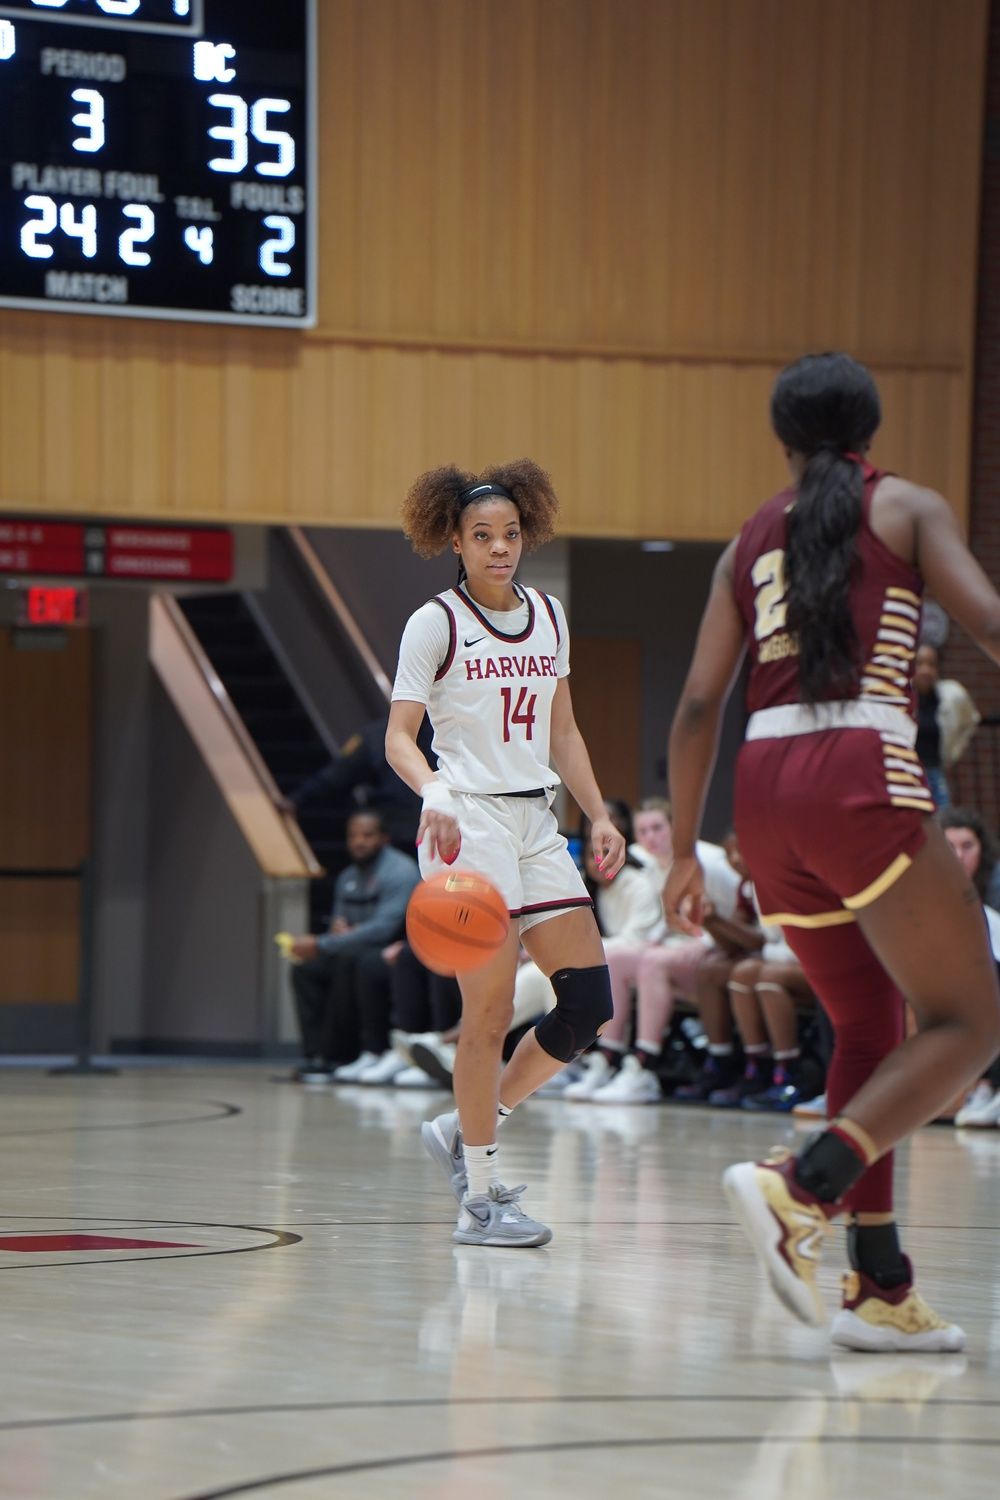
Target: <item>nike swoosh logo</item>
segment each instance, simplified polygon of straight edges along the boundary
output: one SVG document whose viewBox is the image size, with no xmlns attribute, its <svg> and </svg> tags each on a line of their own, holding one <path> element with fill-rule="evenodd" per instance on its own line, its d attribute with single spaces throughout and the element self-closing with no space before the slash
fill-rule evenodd
<svg viewBox="0 0 1000 1500">
<path fill-rule="evenodd" d="M 464 646 L 468 648 L 481 642 L 486 637 L 480 637 L 473 640 L 465 639 Z"/>
</svg>

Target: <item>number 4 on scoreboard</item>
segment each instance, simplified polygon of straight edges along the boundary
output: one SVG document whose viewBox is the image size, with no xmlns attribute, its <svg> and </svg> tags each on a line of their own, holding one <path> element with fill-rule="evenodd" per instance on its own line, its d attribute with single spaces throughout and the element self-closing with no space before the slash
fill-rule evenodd
<svg viewBox="0 0 1000 1500">
<path fill-rule="evenodd" d="M 211 227 L 206 226 L 188 225 L 184 231 L 184 243 L 199 259 L 204 266 L 212 263 L 214 258 L 214 233 Z"/>
</svg>

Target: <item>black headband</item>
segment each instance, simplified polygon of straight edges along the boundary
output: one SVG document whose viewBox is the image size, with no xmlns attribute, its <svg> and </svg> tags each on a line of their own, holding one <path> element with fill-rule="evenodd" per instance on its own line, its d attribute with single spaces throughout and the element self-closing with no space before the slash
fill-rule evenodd
<svg viewBox="0 0 1000 1500">
<path fill-rule="evenodd" d="M 467 488 L 461 492 L 458 499 L 459 509 L 464 509 L 468 504 L 485 499 L 491 496 L 503 498 L 515 503 L 513 494 L 505 487 L 496 483 L 478 483 Z"/>
</svg>

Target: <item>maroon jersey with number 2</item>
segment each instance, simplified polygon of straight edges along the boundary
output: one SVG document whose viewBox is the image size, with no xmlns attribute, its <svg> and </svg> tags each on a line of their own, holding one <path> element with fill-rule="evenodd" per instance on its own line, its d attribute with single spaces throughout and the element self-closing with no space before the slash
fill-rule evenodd
<svg viewBox="0 0 1000 1500">
<path fill-rule="evenodd" d="M 835 693 L 815 708 L 800 701 L 797 643 L 786 627 L 785 553 L 788 516 L 797 495 L 793 487 L 768 500 L 743 527 L 735 551 L 733 581 L 735 600 L 745 623 L 750 662 L 747 707 L 750 717 L 737 768 L 735 820 L 741 847 L 751 869 L 764 920 L 770 924 L 811 929 L 853 922 L 853 912 L 874 900 L 905 871 L 924 841 L 923 820 L 935 807 L 914 748 L 916 733 L 911 677 L 919 631 L 923 585 L 920 575 L 877 536 L 870 524 L 871 499 L 884 474 L 865 463 L 862 519 L 856 541 L 856 567 L 849 600 L 860 648 L 857 689 L 850 697 Z"/>
</svg>

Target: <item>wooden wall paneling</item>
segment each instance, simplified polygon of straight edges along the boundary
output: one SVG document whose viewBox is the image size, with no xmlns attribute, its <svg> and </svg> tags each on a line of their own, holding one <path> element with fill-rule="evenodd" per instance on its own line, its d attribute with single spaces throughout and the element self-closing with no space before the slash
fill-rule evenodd
<svg viewBox="0 0 1000 1500">
<path fill-rule="evenodd" d="M 311 341 L 303 348 L 295 375 L 288 380 L 288 444 L 287 485 L 291 503 L 299 508 L 305 518 L 323 520 L 329 505 L 329 488 L 331 481 L 330 430 L 334 417 L 331 377 L 333 350 Z"/>
<path fill-rule="evenodd" d="M 298 334 L 268 329 L 275 337 L 264 342 L 258 329 L 226 330 L 223 393 L 223 418 L 227 460 L 223 475 L 223 510 L 234 517 L 248 514 L 251 519 L 289 510 L 288 469 L 289 404 L 298 394 L 290 377 L 296 374 L 300 348 Z"/>
<path fill-rule="evenodd" d="M 80 887 L 75 881 L 19 880 L 0 883 L 0 949 L 5 957 L 0 969 L 0 1004 L 73 1004 L 78 994 Z"/>
<path fill-rule="evenodd" d="M 171 455 L 171 507 L 206 514 L 221 514 L 224 494 L 227 459 L 225 385 L 226 366 L 222 357 L 222 339 L 218 330 L 189 326 L 184 332 L 184 351 L 175 350 L 169 365 L 172 407 L 175 421 L 175 435 Z"/>
<path fill-rule="evenodd" d="M 172 376 L 172 363 L 175 356 L 176 325 L 168 323 L 162 325 L 132 324 L 120 331 L 116 328 L 117 339 L 128 351 L 130 437 L 124 478 L 131 498 L 130 508 L 140 515 L 168 512 L 174 508 L 177 498 L 168 477 L 171 473 L 176 440 L 175 382 Z M 223 497 L 221 493 L 214 500 L 215 513 L 222 511 Z M 223 435 L 221 431 L 214 440 L 221 446 Z M 226 463 L 233 461 L 227 451 Z"/>
<path fill-rule="evenodd" d="M 0 475 L 0 506 L 20 503 L 26 506 L 44 504 L 44 492 L 41 479 L 47 424 L 46 419 L 40 320 L 33 317 L 0 314 Z"/>
<path fill-rule="evenodd" d="M 4 705 L 4 729 L 0 739 L 0 868 L 76 868 L 88 853 L 90 836 L 91 716 L 91 638 L 88 630 L 67 631 L 63 650 L 17 649 L 12 629 L 0 630 L 0 700 Z"/>
<path fill-rule="evenodd" d="M 598 784 L 606 796 L 623 798 L 634 806 L 640 796 L 642 688 L 642 648 L 638 637 L 573 636 L 571 647 L 573 710 L 590 754 Z"/>
<path fill-rule="evenodd" d="M 137 494 L 132 479 L 133 469 L 138 457 L 135 448 L 134 375 L 130 352 L 136 341 L 114 320 L 93 320 L 104 336 L 99 353 L 92 356 L 97 375 L 99 435 L 95 438 L 101 458 L 95 476 L 96 492 L 100 497 L 101 507 L 126 516 L 149 495 L 148 489 Z M 185 494 L 184 489 L 175 482 L 157 500 L 157 509 L 166 509 L 172 494 Z M 155 410 L 148 417 L 158 432 L 163 415 Z M 155 447 L 146 457 L 152 467 L 157 451 Z"/>
<path fill-rule="evenodd" d="M 844 345 L 868 360 L 887 387 L 885 444 L 897 467 L 943 485 L 965 511 L 971 370 L 986 0 L 702 0 L 343 0 L 321 8 L 321 320 L 311 334 L 13 312 L 0 320 L 0 508 L 236 520 L 393 524 L 402 490 L 418 470 L 452 458 L 476 468 L 508 452 L 531 451 L 552 468 L 566 498 L 565 529 L 593 535 L 607 522 L 614 534 L 645 533 L 663 510 L 645 477 L 667 468 L 676 535 L 728 536 L 772 465 L 765 392 L 778 366 L 805 348 Z M 913 419 L 941 396 L 934 424 Z"/>
<path fill-rule="evenodd" d="M 933 210 L 924 215 L 922 227 L 927 271 L 924 287 L 925 337 L 931 348 L 948 350 L 972 372 L 976 307 L 975 269 L 978 262 L 983 114 L 988 33 L 988 8 L 971 3 L 952 13 L 945 7 L 934 10 L 931 46 L 940 73 L 967 81 L 970 108 L 954 112 L 935 80 L 924 102 L 928 118 L 927 158 L 929 179 L 934 185 Z M 964 306 L 964 323 L 955 310 Z M 964 422 L 971 428 L 971 409 Z"/>
<path fill-rule="evenodd" d="M 86 358 L 78 356 L 59 319 L 51 318 L 45 330 L 43 361 L 47 439 L 44 449 L 43 484 L 47 492 L 74 494 L 79 497 L 99 494 L 102 465 L 100 410 L 99 352 L 91 338 Z"/>
</svg>

